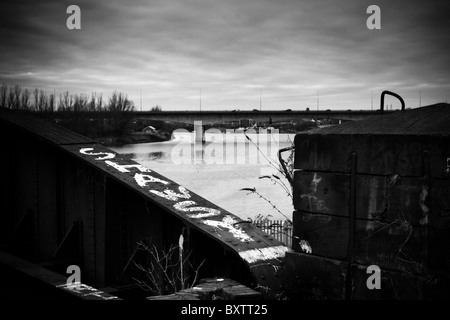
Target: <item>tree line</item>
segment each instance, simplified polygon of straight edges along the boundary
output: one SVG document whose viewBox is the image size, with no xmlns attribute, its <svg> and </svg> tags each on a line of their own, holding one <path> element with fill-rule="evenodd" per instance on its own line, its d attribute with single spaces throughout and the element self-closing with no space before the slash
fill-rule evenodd
<svg viewBox="0 0 450 320">
<path fill-rule="evenodd" d="M 102 94 L 92 93 L 91 96 L 80 94 L 71 94 L 67 91 L 59 94 L 59 100 L 54 93 L 47 94 L 44 90 L 36 88 L 35 90 L 23 89 L 18 85 L 12 87 L 2 84 L 0 88 L 0 106 L 16 110 L 20 110 L 49 112 L 60 111 L 58 112 L 73 111 L 77 112 L 85 111 L 94 112 L 92 111 L 128 112 L 133 111 L 135 107 L 133 101 L 129 100 L 125 93 L 114 91 L 109 99 L 105 103 Z"/>
</svg>

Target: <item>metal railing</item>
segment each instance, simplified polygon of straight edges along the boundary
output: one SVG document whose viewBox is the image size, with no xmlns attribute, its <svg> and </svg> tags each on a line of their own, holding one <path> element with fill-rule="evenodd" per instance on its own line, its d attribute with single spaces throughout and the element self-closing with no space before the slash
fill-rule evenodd
<svg viewBox="0 0 450 320">
<path fill-rule="evenodd" d="M 270 235 L 276 239 L 284 243 L 287 247 L 292 248 L 293 226 L 291 222 L 287 220 L 277 220 L 259 219 L 252 221 L 253 225 L 260 229 L 264 232 Z"/>
</svg>

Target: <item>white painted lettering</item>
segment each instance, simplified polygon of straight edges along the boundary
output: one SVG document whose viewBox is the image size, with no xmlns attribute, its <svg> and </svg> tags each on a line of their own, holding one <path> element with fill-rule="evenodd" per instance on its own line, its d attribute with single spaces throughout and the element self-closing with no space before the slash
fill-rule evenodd
<svg viewBox="0 0 450 320">
<path fill-rule="evenodd" d="M 188 190 L 181 186 L 178 187 L 180 193 L 177 193 L 172 190 L 168 189 L 164 190 L 164 192 L 159 191 L 155 190 L 150 190 L 150 192 L 164 198 L 169 199 L 167 200 L 178 201 L 180 197 L 181 198 L 188 199 L 191 197 Z"/>
<path fill-rule="evenodd" d="M 84 155 L 101 156 L 97 158 L 94 159 L 97 160 L 103 160 L 116 158 L 114 153 L 104 152 L 90 152 L 94 150 L 93 148 L 81 148 L 79 152 Z"/>
<path fill-rule="evenodd" d="M 203 213 L 188 215 L 188 217 L 196 219 L 208 217 L 216 216 L 220 215 L 220 211 L 215 209 L 204 207 L 199 206 L 193 207 L 187 207 L 190 206 L 198 204 L 194 201 L 181 201 L 183 202 L 176 203 L 174 206 L 175 209 L 180 211 L 187 212 L 205 212 L 207 213 Z"/>
<path fill-rule="evenodd" d="M 225 215 L 227 216 L 223 217 L 222 221 L 212 220 L 203 220 L 203 223 L 210 226 L 217 228 L 225 229 L 229 231 L 233 236 L 234 237 L 242 242 L 247 241 L 254 241 L 248 234 L 235 224 L 240 221 L 238 221 L 231 216 L 229 215 Z"/>
<path fill-rule="evenodd" d="M 262 248 L 258 248 L 239 252 L 239 255 L 250 264 L 260 261 L 275 259 L 284 257 L 286 252 L 291 251 L 288 247 L 281 245 L 279 246 L 270 247 Z"/>
<path fill-rule="evenodd" d="M 141 172 L 153 172 L 145 166 L 138 164 L 120 165 L 120 164 L 110 161 L 105 161 L 106 164 L 113 167 L 119 171 L 123 173 L 131 172 L 127 169 L 134 168 L 138 169 Z"/>
<path fill-rule="evenodd" d="M 148 184 L 153 183 L 161 183 L 165 185 L 169 184 L 169 182 L 160 179 L 147 174 L 136 173 L 134 177 L 135 180 L 137 184 L 141 187 L 146 187 Z"/>
</svg>

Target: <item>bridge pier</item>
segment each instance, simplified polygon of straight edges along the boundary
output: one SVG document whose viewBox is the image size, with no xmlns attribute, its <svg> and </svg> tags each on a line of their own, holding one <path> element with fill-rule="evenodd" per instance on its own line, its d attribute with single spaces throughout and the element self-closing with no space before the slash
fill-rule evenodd
<svg viewBox="0 0 450 320">
<path fill-rule="evenodd" d="M 203 125 L 202 126 L 202 121 L 194 121 L 194 129 L 195 141 L 194 141 L 196 145 L 198 144 L 202 145 L 201 144 L 205 143 L 205 129 Z"/>
</svg>

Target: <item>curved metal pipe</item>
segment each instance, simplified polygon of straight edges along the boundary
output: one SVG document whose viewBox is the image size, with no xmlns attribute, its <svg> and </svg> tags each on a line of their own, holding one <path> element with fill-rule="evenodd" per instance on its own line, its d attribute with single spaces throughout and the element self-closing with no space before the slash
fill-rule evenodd
<svg viewBox="0 0 450 320">
<path fill-rule="evenodd" d="M 381 94 L 380 111 L 383 112 L 384 112 L 384 98 L 386 94 L 392 95 L 393 96 L 400 100 L 402 107 L 401 105 L 401 110 L 404 111 L 405 109 L 405 103 L 402 97 L 399 95 L 393 92 L 385 90 Z"/>
</svg>

